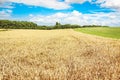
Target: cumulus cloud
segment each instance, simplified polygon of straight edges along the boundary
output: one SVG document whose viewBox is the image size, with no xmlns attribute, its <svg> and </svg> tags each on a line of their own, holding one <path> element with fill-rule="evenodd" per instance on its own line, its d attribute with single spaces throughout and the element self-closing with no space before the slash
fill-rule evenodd
<svg viewBox="0 0 120 80">
<path fill-rule="evenodd" d="M 120 1 L 118 0 L 66 0 L 64 1 L 70 4 L 73 3 L 77 3 L 81 4 L 88 1 L 88 2 L 98 4 L 100 4 L 101 7 L 110 8 L 115 9 L 120 11 Z"/>
<path fill-rule="evenodd" d="M 118 0 L 97 0 L 96 3 L 99 3 L 101 7 L 103 7 L 115 9 L 120 10 L 120 1 Z"/>
<path fill-rule="evenodd" d="M 82 3 L 86 1 L 84 0 L 65 0 L 65 2 L 72 3 Z"/>
<path fill-rule="evenodd" d="M 0 3 L 0 8 L 7 8 L 11 9 L 15 7 L 12 6 L 12 3 L 2 3 L 1 5 Z"/>
<path fill-rule="evenodd" d="M 73 3 L 77 3 L 81 4 L 87 1 L 92 1 L 90 0 L 63 0 L 65 1 L 57 0 L 33 0 L 35 1 L 29 0 L 0 0 L 0 4 L 7 2 L 18 3 L 27 4 L 25 5 L 39 6 L 48 8 L 58 10 L 71 8 L 71 4 Z"/>
<path fill-rule="evenodd" d="M 37 6 L 45 7 L 48 8 L 57 10 L 66 9 L 70 8 L 71 6 L 71 4 L 76 3 L 81 4 L 88 1 L 88 2 L 98 4 L 100 4 L 101 7 L 103 7 L 115 9 L 120 10 L 120 1 L 118 0 L 63 0 L 65 1 L 57 0 L 33 0 L 35 1 L 31 0 L 0 0 L 0 5 L 6 2 L 20 3 L 28 5 Z"/>
<path fill-rule="evenodd" d="M 46 15 L 37 15 L 37 16 L 35 15 L 29 16 L 30 21 L 34 22 L 40 25 L 53 25 L 56 23 L 54 22 L 59 22 L 63 24 L 72 24 L 87 25 L 104 25 L 115 26 L 119 26 L 120 24 L 120 17 L 119 15 L 120 13 L 116 12 L 106 13 L 101 13 L 87 14 L 83 14 L 79 12 L 74 10 L 73 12 L 69 13 L 56 13 L 52 15 L 44 16 Z"/>
<path fill-rule="evenodd" d="M 2 4 L 8 1 L 9 0 L 0 0 L 0 4 Z"/>
<path fill-rule="evenodd" d="M 0 8 L 13 8 L 12 3 L 7 0 L 0 0 Z"/>
<path fill-rule="evenodd" d="M 59 1 L 57 0 L 33 0 L 35 1 L 31 0 L 8 0 L 11 2 L 18 3 L 22 3 L 28 5 L 39 6 L 49 8 L 58 10 L 63 9 L 67 9 L 71 7 L 68 3 Z"/>
<path fill-rule="evenodd" d="M 87 1 L 91 2 L 91 0 L 65 0 L 65 2 L 70 3 L 81 3 L 79 4 L 86 2 Z"/>
<path fill-rule="evenodd" d="M 6 9 L 1 11 L 0 12 L 0 19 L 10 19 L 12 11 L 13 10 Z"/>
</svg>

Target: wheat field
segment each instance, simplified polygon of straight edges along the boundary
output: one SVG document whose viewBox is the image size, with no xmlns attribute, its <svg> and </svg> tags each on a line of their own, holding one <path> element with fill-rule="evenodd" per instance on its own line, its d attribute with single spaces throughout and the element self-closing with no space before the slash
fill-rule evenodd
<svg viewBox="0 0 120 80">
<path fill-rule="evenodd" d="M 77 32 L 71 29 L 66 29 L 68 30 L 15 30 L 1 31 L 0 34 L 0 80 L 120 80 L 120 40 L 118 39 L 113 39 L 100 37 Z"/>
</svg>

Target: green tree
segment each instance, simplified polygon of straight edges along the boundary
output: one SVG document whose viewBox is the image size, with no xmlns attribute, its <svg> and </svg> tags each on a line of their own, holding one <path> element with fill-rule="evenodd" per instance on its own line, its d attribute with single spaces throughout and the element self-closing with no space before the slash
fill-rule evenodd
<svg viewBox="0 0 120 80">
<path fill-rule="evenodd" d="M 58 22 L 57 21 L 54 28 L 57 29 L 61 29 L 61 24 Z"/>
</svg>

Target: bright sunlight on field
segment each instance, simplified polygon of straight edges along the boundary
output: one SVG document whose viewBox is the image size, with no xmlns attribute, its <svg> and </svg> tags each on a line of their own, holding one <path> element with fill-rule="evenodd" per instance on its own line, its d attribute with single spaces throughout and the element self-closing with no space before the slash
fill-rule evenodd
<svg viewBox="0 0 120 80">
<path fill-rule="evenodd" d="M 120 27 L 114 27 L 116 28 L 112 27 L 113 28 L 107 27 L 97 27 L 93 28 L 78 28 L 74 30 L 79 31 L 85 33 L 96 35 L 106 37 L 113 38 L 120 39 Z"/>
<path fill-rule="evenodd" d="M 15 30 L 1 31 L 0 34 L 0 80 L 119 80 L 120 78 L 120 40 L 114 39 L 105 38 L 89 35 L 83 33 L 77 32 L 71 29 L 67 29 L 69 30 Z"/>
</svg>

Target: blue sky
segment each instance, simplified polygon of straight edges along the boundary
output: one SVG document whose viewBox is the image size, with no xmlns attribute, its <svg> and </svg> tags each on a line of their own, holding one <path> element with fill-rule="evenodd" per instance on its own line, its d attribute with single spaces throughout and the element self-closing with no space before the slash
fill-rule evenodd
<svg viewBox="0 0 120 80">
<path fill-rule="evenodd" d="M 54 22 L 59 22 L 63 24 L 71 24 L 88 25 L 103 25 L 116 26 L 120 26 L 120 1 L 118 0 L 33 0 L 0 0 L 0 19 L 18 20 L 31 21 L 36 23 L 39 25 L 53 25 L 56 23 Z"/>
</svg>

